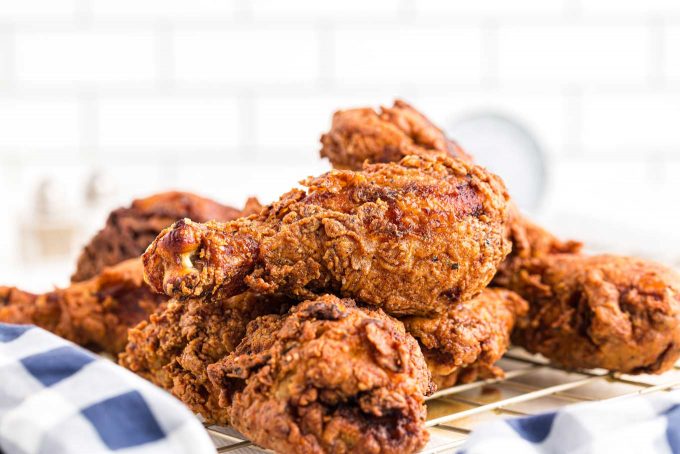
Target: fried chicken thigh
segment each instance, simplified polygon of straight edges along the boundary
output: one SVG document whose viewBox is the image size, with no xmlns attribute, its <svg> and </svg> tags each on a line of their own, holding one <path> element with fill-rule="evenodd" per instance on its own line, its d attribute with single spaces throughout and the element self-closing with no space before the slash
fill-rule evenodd
<svg viewBox="0 0 680 454">
<path fill-rule="evenodd" d="M 431 391 L 427 366 L 415 340 L 404 331 L 403 325 L 380 310 L 357 307 L 353 301 L 326 295 L 293 307 L 287 315 L 259 317 L 249 325 L 247 335 L 235 351 L 220 361 L 208 367 L 208 374 L 214 385 L 222 390 L 221 401 L 228 408 L 233 426 L 260 446 L 284 453 L 410 453 L 421 449 L 429 438 L 424 426 L 425 417 L 424 395 Z"/>
<path fill-rule="evenodd" d="M 307 191 L 293 190 L 255 216 L 230 222 L 198 224 L 185 219 L 162 232 L 144 255 L 146 279 L 155 290 L 177 297 L 231 296 L 248 288 L 261 293 L 282 293 L 301 299 L 331 292 L 382 308 L 391 314 L 412 315 L 440 312 L 455 302 L 468 299 L 486 287 L 510 248 L 504 235 L 507 212 L 506 193 L 501 180 L 479 167 L 447 158 L 430 159 L 410 156 L 397 163 L 368 165 L 362 172 L 335 171 L 304 181 Z"/>
<path fill-rule="evenodd" d="M 528 307 L 527 302 L 513 292 L 498 288 L 488 288 L 472 299 L 452 306 L 444 313 L 435 317 L 409 317 L 402 319 L 407 331 L 417 339 L 421 345 L 434 382 L 439 389 L 484 378 L 499 377 L 503 376 L 503 371 L 494 365 L 505 353 L 510 343 L 510 336 L 517 318 L 526 314 Z"/>
<path fill-rule="evenodd" d="M 539 353 L 564 366 L 576 368 L 600 368 L 629 373 L 657 373 L 670 369 L 680 355 L 680 276 L 666 267 L 639 259 L 611 256 L 582 256 L 567 254 L 532 259 L 506 284 L 531 302 L 529 315 L 521 318 L 513 335 L 513 341 L 530 351 Z"/>
<path fill-rule="evenodd" d="M 94 351 L 118 354 L 126 344 L 128 328 L 142 321 L 160 305 L 167 300 L 166 296 L 154 293 L 143 281 L 142 261 L 138 258 L 126 261 L 112 267 L 106 268 L 95 278 L 60 289 L 38 295 L 7 287 L 0 287 L 0 321 L 18 324 L 34 324 Z"/>
<path fill-rule="evenodd" d="M 244 210 L 239 210 L 190 193 L 180 192 L 166 192 L 133 201 L 130 207 L 115 209 L 109 216 L 103 229 L 97 233 L 83 250 L 78 260 L 76 271 L 71 278 L 72 282 L 79 282 L 92 278 L 101 272 L 104 267 L 114 265 L 124 260 L 141 256 L 147 247 L 160 232 L 177 220 L 187 217 L 199 222 L 214 220 L 227 221 L 258 212 L 261 207 L 256 199 L 249 199 Z"/>
<path fill-rule="evenodd" d="M 206 371 L 207 366 L 219 360 L 235 349 L 245 334 L 247 324 L 260 315 L 280 312 L 288 307 L 286 299 L 245 293 L 225 300 L 206 302 L 195 300 L 180 301 L 170 300 L 167 305 L 129 331 L 129 342 L 120 357 L 118 363 L 170 392 L 185 403 L 193 411 L 202 415 L 207 422 L 215 424 L 229 424 L 228 409 L 219 405 L 219 391 L 209 382 Z"/>
</svg>

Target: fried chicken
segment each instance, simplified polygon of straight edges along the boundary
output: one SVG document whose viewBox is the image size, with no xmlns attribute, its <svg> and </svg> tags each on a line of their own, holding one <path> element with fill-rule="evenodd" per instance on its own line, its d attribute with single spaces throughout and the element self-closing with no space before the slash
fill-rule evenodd
<svg viewBox="0 0 680 454">
<path fill-rule="evenodd" d="M 257 444 L 280 453 L 410 453 L 421 449 L 429 438 L 424 426 L 425 417 L 424 396 L 431 391 L 427 366 L 415 340 L 404 331 L 403 325 L 380 310 L 357 307 L 353 301 L 326 295 L 314 300 L 306 301 L 292 308 L 287 315 L 259 317 L 249 325 L 247 335 L 234 352 L 208 368 L 209 379 L 222 391 L 221 402 L 228 409 L 233 426 Z"/>
<path fill-rule="evenodd" d="M 550 359 L 571 367 L 598 367 L 631 373 L 644 372 L 664 372 L 680 356 L 674 344 L 680 333 L 675 314 L 675 295 L 677 282 L 672 272 L 655 264 L 631 258 L 609 256 L 591 257 L 581 254 L 581 244 L 573 241 L 562 241 L 529 220 L 511 202 L 506 234 L 513 250 L 500 266 L 492 284 L 513 290 L 529 302 L 531 310 L 522 320 L 523 329 L 517 331 L 516 341 L 529 350 L 542 353 Z M 392 109 L 384 108 L 380 114 L 364 109 L 340 111 L 334 115 L 331 131 L 323 136 L 321 155 L 329 158 L 334 166 L 340 168 L 357 168 L 359 161 L 376 159 L 382 161 L 392 156 L 394 130 L 399 129 L 397 116 L 384 113 L 399 110 L 415 124 L 410 130 L 439 130 L 414 109 L 398 100 Z M 437 157 L 448 150 L 440 145 L 422 146 L 414 151 L 411 147 L 398 147 L 401 154 L 433 155 Z M 589 308 L 618 307 L 620 298 L 621 308 L 613 311 L 622 317 L 608 323 L 593 317 Z M 641 276 L 658 276 L 659 286 L 652 297 Z M 454 152 L 460 159 L 472 159 L 467 155 Z M 449 139 L 434 133 L 442 144 Z M 634 304 L 624 303 L 625 298 L 633 298 Z M 664 301 L 663 309 L 659 309 L 658 300 Z M 632 315 L 626 311 L 632 307 L 636 308 Z M 596 315 L 603 316 L 601 308 Z"/>
<path fill-rule="evenodd" d="M 128 328 L 135 325 L 144 319 L 160 305 L 167 300 L 167 296 L 155 294 L 143 281 L 142 263 L 139 258 L 126 261 L 112 267 L 106 268 L 95 278 L 60 289 L 38 295 L 7 287 L 0 287 L 0 321 L 18 324 L 34 324 L 94 351 L 115 354 L 121 352 L 126 343 Z"/>
<path fill-rule="evenodd" d="M 510 205 L 507 234 L 512 246 L 511 252 L 501 264 L 492 282 L 494 285 L 508 288 L 510 282 L 516 275 L 520 273 L 526 262 L 536 258 L 558 254 L 580 254 L 582 247 L 582 243 L 575 241 L 563 241 L 522 215 L 514 204 Z"/>
<path fill-rule="evenodd" d="M 409 155 L 433 155 L 450 156 L 471 162 L 472 158 L 424 116 L 403 101 L 397 100 L 391 108 L 383 107 L 377 112 L 370 108 L 362 108 L 339 111 L 333 115 L 332 129 L 321 137 L 322 147 L 321 156 L 329 159 L 337 169 L 360 170 L 365 162 L 376 163 L 396 162 Z"/>
<path fill-rule="evenodd" d="M 487 285 L 509 249 L 504 233 L 507 210 L 505 189 L 500 179 L 478 167 L 447 158 L 432 159 L 409 156 L 398 163 L 367 165 L 362 172 L 332 171 L 319 177 L 306 180 L 307 191 L 293 190 L 255 216 L 230 222 L 198 224 L 185 219 L 162 232 L 144 255 L 146 279 L 155 290 L 175 297 L 202 297 L 215 294 L 227 297 L 249 288 L 260 293 L 280 293 L 303 299 L 330 292 L 382 308 L 392 315 L 419 315 L 440 312 L 452 304 L 471 298 Z"/>
<path fill-rule="evenodd" d="M 494 365 L 505 353 L 510 343 L 510 336 L 517 318 L 526 314 L 528 307 L 527 303 L 515 293 L 508 290 L 496 288 L 487 288 L 474 298 L 451 307 L 444 313 L 436 317 L 409 317 L 402 319 L 407 331 L 417 339 L 420 343 L 434 382 L 441 389 L 460 383 L 467 383 L 481 378 L 502 377 L 504 372 Z"/>
<path fill-rule="evenodd" d="M 429 156 L 450 156 L 472 163 L 474 158 L 450 139 L 426 117 L 404 101 L 396 100 L 392 107 L 381 107 L 379 113 L 371 108 L 341 110 L 334 113 L 331 129 L 321 137 L 322 147 L 320 151 L 321 157 L 327 157 L 334 168 L 339 169 L 361 170 L 364 163 L 395 162 L 408 155 Z M 553 235 L 523 217 L 516 206 L 511 203 L 507 234 L 513 245 L 513 251 L 509 257 L 532 257 L 553 251 L 566 252 L 575 252 L 580 248 L 580 244 L 575 242 L 562 242 Z"/>
<path fill-rule="evenodd" d="M 239 217 L 257 213 L 261 207 L 256 199 L 249 199 L 243 211 L 189 193 L 179 192 L 166 192 L 133 201 L 130 207 L 115 209 L 109 216 L 103 229 L 97 233 L 83 250 L 78 260 L 76 272 L 71 277 L 72 282 L 79 282 L 92 278 L 101 272 L 104 267 L 114 265 L 124 260 L 139 257 L 153 240 L 162 230 L 178 220 L 187 217 L 199 222 L 214 220 L 228 221 Z"/>
<path fill-rule="evenodd" d="M 129 331 L 129 341 L 124 351 L 119 357 L 119 364 L 172 393 L 195 412 L 201 414 L 207 422 L 215 424 L 229 424 L 228 409 L 218 405 L 219 391 L 208 380 L 206 368 L 234 350 L 245 334 L 247 324 L 260 315 L 280 312 L 288 307 L 286 299 L 245 293 L 225 300 L 206 302 L 195 300 L 180 301 L 170 300 L 167 305 Z"/>
<path fill-rule="evenodd" d="M 639 259 L 611 256 L 582 256 L 570 254 L 557 254 L 534 259 L 525 263 L 521 271 L 507 284 L 530 301 L 530 313 L 519 320 L 512 341 L 530 351 L 539 353 L 564 366 L 576 368 L 600 368 L 629 373 L 659 373 L 671 368 L 680 355 L 680 276 L 666 267 Z"/>
</svg>

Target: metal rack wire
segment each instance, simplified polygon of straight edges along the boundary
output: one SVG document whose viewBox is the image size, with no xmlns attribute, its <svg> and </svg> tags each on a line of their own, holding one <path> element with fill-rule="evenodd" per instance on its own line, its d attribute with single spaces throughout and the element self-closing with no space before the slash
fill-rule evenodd
<svg viewBox="0 0 680 454">
<path fill-rule="evenodd" d="M 506 371 L 505 378 L 479 381 L 440 390 L 427 398 L 428 416 L 426 424 L 430 432 L 431 440 L 422 452 L 428 454 L 455 452 L 465 441 L 472 429 L 478 424 L 495 418 L 524 416 L 555 409 L 572 403 L 621 398 L 650 393 L 667 391 L 680 386 L 680 365 L 676 365 L 674 369 L 660 376 L 631 376 L 599 370 L 566 370 L 549 364 L 543 358 L 528 354 L 520 349 L 511 349 L 498 364 Z M 215 443 L 218 453 L 236 453 L 240 454 L 269 452 L 258 447 L 230 428 L 211 426 L 206 428 Z"/>
</svg>

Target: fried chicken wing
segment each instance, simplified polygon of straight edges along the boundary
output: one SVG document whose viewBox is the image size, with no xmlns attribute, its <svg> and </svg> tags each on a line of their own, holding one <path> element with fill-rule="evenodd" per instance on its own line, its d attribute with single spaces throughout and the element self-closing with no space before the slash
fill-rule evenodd
<svg viewBox="0 0 680 454">
<path fill-rule="evenodd" d="M 233 426 L 260 446 L 284 453 L 412 453 L 423 447 L 429 437 L 424 427 L 425 416 L 424 395 L 432 391 L 427 366 L 415 340 L 404 331 L 403 325 L 380 310 L 357 307 L 353 301 L 326 295 L 317 299 L 301 303 L 282 316 L 264 316 L 250 323 L 246 336 L 236 350 L 220 361 L 208 367 L 208 375 L 215 386 L 221 389 L 221 403 L 228 408 Z"/>
<path fill-rule="evenodd" d="M 247 324 L 260 315 L 280 312 L 288 307 L 286 299 L 246 293 L 225 300 L 206 302 L 195 300 L 180 301 L 171 300 L 163 307 L 129 331 L 129 342 L 119 357 L 119 364 L 172 393 L 195 412 L 201 414 L 207 422 L 217 424 L 229 424 L 228 409 L 219 405 L 218 401 L 220 393 L 208 380 L 206 368 L 234 350 L 245 334 Z"/>
<path fill-rule="evenodd" d="M 79 282 L 92 278 L 101 272 L 104 267 L 114 265 L 124 260 L 139 257 L 153 240 L 162 230 L 178 220 L 187 217 L 199 222 L 214 220 L 226 221 L 257 213 L 261 207 L 256 199 L 249 199 L 244 210 L 239 210 L 190 193 L 180 192 L 166 192 L 133 201 L 130 207 L 120 208 L 111 212 L 103 229 L 97 233 L 83 250 L 78 260 L 76 272 L 71 277 L 72 282 Z"/>
<path fill-rule="evenodd" d="M 308 191 L 293 190 L 255 216 L 230 222 L 198 224 L 185 219 L 162 232 L 144 255 L 146 279 L 154 289 L 178 297 L 198 297 L 218 293 L 225 298 L 249 288 L 260 293 L 278 292 L 302 299 L 329 292 L 355 298 L 363 303 L 381 307 L 391 314 L 414 315 L 442 311 L 450 304 L 470 298 L 486 286 L 509 250 L 504 234 L 507 209 L 505 189 L 500 179 L 478 167 L 447 158 L 429 159 L 410 156 L 397 163 L 368 165 L 362 172 L 335 171 L 304 181 Z"/>
<path fill-rule="evenodd" d="M 128 328 L 135 325 L 145 318 L 168 298 L 164 295 L 155 294 L 143 281 L 142 261 L 138 258 L 126 261 L 112 267 L 106 268 L 95 278 L 60 289 L 38 295 L 7 287 L 0 287 L 0 321 L 19 324 L 35 324 L 69 340 L 95 351 L 116 354 L 122 350 L 126 343 Z"/>
<path fill-rule="evenodd" d="M 510 336 L 517 318 L 526 314 L 528 307 L 527 303 L 515 293 L 508 290 L 496 288 L 487 288 L 474 298 L 450 307 L 445 313 L 435 317 L 409 317 L 401 319 L 407 331 L 419 341 L 434 381 L 440 389 L 460 383 L 466 383 L 482 378 L 499 377 L 503 376 L 503 371 L 494 365 L 505 353 L 510 343 Z"/>
<path fill-rule="evenodd" d="M 658 373 L 670 369 L 680 355 L 680 276 L 666 267 L 639 259 L 611 256 L 583 256 L 568 254 L 558 254 L 534 259 L 525 263 L 520 272 L 507 284 L 530 301 L 530 313 L 519 320 L 513 338 L 514 342 L 532 352 L 537 352 L 567 367 L 582 368 L 600 368 L 629 373 Z"/>
</svg>

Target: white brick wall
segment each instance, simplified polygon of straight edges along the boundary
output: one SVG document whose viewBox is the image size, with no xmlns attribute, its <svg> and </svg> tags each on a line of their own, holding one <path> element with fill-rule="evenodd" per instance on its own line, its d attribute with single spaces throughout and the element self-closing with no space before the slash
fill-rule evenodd
<svg viewBox="0 0 680 454">
<path fill-rule="evenodd" d="M 397 95 L 413 102 L 439 123 L 450 128 L 456 121 L 485 111 L 511 116 L 532 130 L 550 158 L 552 178 L 543 213 L 551 220 L 592 213 L 616 219 L 643 212 L 648 199 L 658 211 L 679 201 L 680 183 L 680 2 L 669 0 L 478 0 L 395 0 L 324 2 L 309 0 L 24 0 L 0 2 L 0 179 L 0 190 L 18 193 L 5 216 L 16 219 L 25 209 L 40 175 L 52 175 L 77 194 L 91 168 L 105 168 L 119 183 L 121 198 L 167 187 L 186 187 L 238 204 L 249 193 L 271 198 L 294 181 L 328 166 L 317 159 L 319 135 L 328 127 L 333 109 L 358 105 L 388 103 Z M 666 208 L 661 224 L 679 231 L 680 219 Z M 14 239 L 0 231 L 0 262 Z"/>
<path fill-rule="evenodd" d="M 156 74 L 155 59 L 155 39 L 152 31 L 125 30 L 124 34 L 117 30 L 97 30 L 80 31 L 69 28 L 52 31 L 39 31 L 33 30 L 17 33 L 14 45 L 16 78 L 22 82 L 59 83 L 65 82 L 89 84 L 95 83 L 104 84 L 111 82 L 129 81 L 136 82 L 153 80 Z"/>
<path fill-rule="evenodd" d="M 648 61 L 650 49 L 649 30 L 644 25 L 605 25 L 601 24 L 571 25 L 552 24 L 535 26 L 519 25 L 501 26 L 499 32 L 499 72 L 501 81 L 531 83 L 578 84 L 643 84 L 648 74 Z"/>
<path fill-rule="evenodd" d="M 173 40 L 174 58 L 174 76 L 181 82 L 203 83 L 207 81 L 251 87 L 258 83 L 269 84 L 294 83 L 312 83 L 319 77 L 319 62 L 320 52 L 316 31 L 310 28 L 306 29 L 277 28 L 273 29 L 256 27 L 250 28 L 239 27 L 229 30 L 204 31 L 199 28 L 189 30 L 178 30 Z"/>
<path fill-rule="evenodd" d="M 367 83 L 386 85 L 412 84 L 417 86 L 431 83 L 440 84 L 452 84 L 459 83 L 478 84 L 482 77 L 482 33 L 478 27 L 461 26 L 457 27 L 408 27 L 397 26 L 378 30 L 374 28 L 341 28 L 335 34 L 335 75 L 339 82 L 352 84 Z"/>
</svg>

